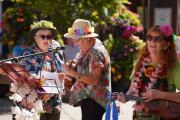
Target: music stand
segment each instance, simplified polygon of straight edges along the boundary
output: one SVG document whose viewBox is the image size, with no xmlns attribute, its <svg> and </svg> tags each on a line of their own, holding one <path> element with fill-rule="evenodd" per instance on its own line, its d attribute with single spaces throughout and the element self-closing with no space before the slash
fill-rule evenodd
<svg viewBox="0 0 180 120">
<path fill-rule="evenodd" d="M 58 74 L 55 72 L 53 72 L 41 71 L 41 76 L 39 77 L 43 77 L 46 78 L 46 79 L 43 85 L 42 86 L 42 90 L 45 90 L 42 92 L 46 93 L 53 94 L 58 94 L 62 95 L 63 93 L 64 86 L 63 83 L 64 85 L 63 81 L 60 81 L 58 77 Z"/>
<path fill-rule="evenodd" d="M 4 80 L 2 81 L 6 80 L 8 84 L 9 83 L 15 82 L 19 80 L 20 80 L 19 77 L 23 77 L 25 79 L 30 76 L 30 73 L 26 71 L 27 70 L 20 65 L 16 63 L 9 63 L 1 62 L 0 65 L 0 80 Z"/>
</svg>

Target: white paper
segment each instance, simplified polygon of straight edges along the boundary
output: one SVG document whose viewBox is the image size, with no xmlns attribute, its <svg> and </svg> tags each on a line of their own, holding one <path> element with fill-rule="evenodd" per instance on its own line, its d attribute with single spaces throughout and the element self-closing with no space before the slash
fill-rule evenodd
<svg viewBox="0 0 180 120">
<path fill-rule="evenodd" d="M 119 106 L 120 111 L 119 109 L 120 112 L 118 118 L 120 120 L 133 120 L 133 115 L 134 107 L 132 106 L 134 106 L 136 102 L 134 101 L 129 101 L 125 103 L 122 103 L 118 101 L 116 101 L 117 106 Z"/>
<path fill-rule="evenodd" d="M 63 80 L 59 80 L 58 75 L 58 73 L 57 72 L 53 72 L 41 71 L 40 75 L 38 76 L 44 77 L 46 80 L 43 85 L 42 88 L 44 89 L 45 93 L 58 94 L 62 94 L 63 92 L 64 86 L 64 82 Z"/>
</svg>

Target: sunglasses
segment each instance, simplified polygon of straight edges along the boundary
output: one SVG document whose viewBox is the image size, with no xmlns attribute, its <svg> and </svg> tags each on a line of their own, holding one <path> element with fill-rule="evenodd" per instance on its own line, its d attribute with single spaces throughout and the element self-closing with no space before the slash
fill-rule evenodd
<svg viewBox="0 0 180 120">
<path fill-rule="evenodd" d="M 146 40 L 150 41 L 159 42 L 163 40 L 162 37 L 163 36 L 158 36 L 146 35 Z"/>
<path fill-rule="evenodd" d="M 43 40 L 48 40 L 53 39 L 53 36 L 51 35 L 35 35 L 38 36 Z"/>
</svg>

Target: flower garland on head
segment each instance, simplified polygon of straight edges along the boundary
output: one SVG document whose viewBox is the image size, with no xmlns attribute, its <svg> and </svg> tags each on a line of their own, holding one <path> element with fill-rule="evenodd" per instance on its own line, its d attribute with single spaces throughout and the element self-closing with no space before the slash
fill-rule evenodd
<svg viewBox="0 0 180 120">
<path fill-rule="evenodd" d="M 164 36 L 168 37 L 172 35 L 173 34 L 173 30 L 172 27 L 168 26 L 170 25 L 163 24 L 161 25 L 160 26 L 161 32 L 162 32 Z"/>
<path fill-rule="evenodd" d="M 162 24 L 161 26 L 160 24 L 160 28 L 162 33 L 165 37 L 169 37 L 172 36 L 173 37 L 173 41 L 176 41 L 176 36 L 177 35 L 173 34 L 173 30 L 171 26 L 166 24 Z"/>
<path fill-rule="evenodd" d="M 141 66 L 135 73 L 133 78 L 134 82 L 138 83 L 137 84 L 137 87 L 139 91 L 138 93 L 144 92 L 148 90 L 149 89 L 155 88 L 156 89 L 160 87 L 158 86 L 162 84 L 159 82 L 165 82 L 160 80 L 163 80 L 167 78 L 165 77 L 161 74 L 162 71 L 160 66 L 154 66 L 150 63 L 152 62 L 150 58 L 149 57 L 145 57 L 142 61 L 142 65 Z M 132 90 L 131 92 L 133 92 Z"/>
<path fill-rule="evenodd" d="M 83 27 L 85 28 L 81 28 L 75 29 L 73 32 L 72 28 L 68 28 L 68 33 L 79 35 L 85 35 L 89 34 L 94 33 L 94 27 L 88 28 L 90 27 Z"/>
<path fill-rule="evenodd" d="M 11 83 L 11 86 L 10 91 L 13 93 L 12 96 L 8 97 L 15 103 L 15 106 L 11 107 L 12 114 L 14 114 L 16 120 L 39 120 L 40 118 L 40 114 L 44 112 L 43 107 L 43 101 L 37 91 L 41 86 L 42 88 L 42 81 L 44 81 L 43 79 L 29 78 L 31 79 L 21 81 L 17 81 L 13 83 Z"/>
</svg>

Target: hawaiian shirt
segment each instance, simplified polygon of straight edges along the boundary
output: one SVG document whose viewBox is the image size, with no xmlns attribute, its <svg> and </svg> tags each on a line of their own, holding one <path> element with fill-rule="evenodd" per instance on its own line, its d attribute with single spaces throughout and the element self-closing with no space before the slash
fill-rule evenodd
<svg viewBox="0 0 180 120">
<path fill-rule="evenodd" d="M 39 72 L 41 72 L 43 68 L 48 68 L 49 72 L 53 72 L 58 71 L 58 72 L 62 70 L 61 67 L 61 65 L 59 61 L 57 61 L 56 57 L 55 59 L 54 53 L 50 53 L 52 58 L 50 59 L 46 59 L 44 54 L 36 55 L 35 55 L 31 57 L 27 57 L 23 58 L 20 62 L 21 65 L 25 67 L 25 69 L 31 73 L 32 74 L 37 74 L 38 76 Z M 53 109 L 54 111 L 55 109 L 55 107 L 62 104 L 61 100 L 58 95 L 51 95 L 51 98 L 43 104 L 47 104 L 50 105 Z M 27 55 L 41 52 L 37 46 L 38 45 L 34 44 L 28 48 L 24 51 L 23 55 Z M 46 94 L 44 94 L 44 97 L 48 95 Z"/>
<path fill-rule="evenodd" d="M 98 65 L 103 65 L 105 66 L 104 69 L 102 76 L 97 85 L 94 85 L 86 84 L 77 80 L 74 85 L 72 91 L 72 93 L 70 97 L 70 104 L 75 104 L 82 100 L 83 99 L 87 98 L 91 98 L 93 99 L 102 106 L 105 107 L 107 103 L 108 100 L 107 99 L 108 88 L 111 77 L 110 62 L 110 58 L 108 53 L 100 40 L 96 39 L 96 42 L 94 46 L 92 46 L 87 54 L 88 55 L 82 55 L 84 57 L 80 57 L 81 55 L 80 56 L 79 54 L 79 58 L 83 59 L 80 64 L 78 64 L 77 68 L 77 72 L 81 74 L 87 75 L 91 74 L 92 71 L 95 70 Z"/>
</svg>

